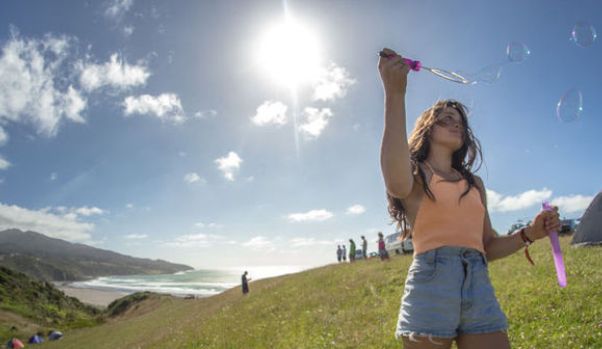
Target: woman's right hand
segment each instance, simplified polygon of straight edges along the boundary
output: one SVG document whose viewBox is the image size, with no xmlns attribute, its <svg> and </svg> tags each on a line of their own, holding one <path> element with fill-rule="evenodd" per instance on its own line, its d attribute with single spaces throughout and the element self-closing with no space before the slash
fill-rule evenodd
<svg viewBox="0 0 602 349">
<path fill-rule="evenodd" d="M 401 55 L 390 49 L 385 48 L 381 51 L 389 57 L 379 57 L 378 67 L 385 92 L 385 95 L 389 96 L 396 95 L 405 95 L 407 84 L 407 77 L 410 67 L 403 60 Z"/>
</svg>

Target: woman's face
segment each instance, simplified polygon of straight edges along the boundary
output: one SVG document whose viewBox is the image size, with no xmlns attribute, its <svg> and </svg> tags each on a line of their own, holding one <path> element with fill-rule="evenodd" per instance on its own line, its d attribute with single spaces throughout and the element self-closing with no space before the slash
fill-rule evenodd
<svg viewBox="0 0 602 349">
<path fill-rule="evenodd" d="M 454 107 L 444 107 L 436 117 L 436 121 L 431 130 L 431 142 L 451 147 L 452 151 L 456 151 L 462 147 L 463 143 L 465 128 L 460 114 Z"/>
</svg>

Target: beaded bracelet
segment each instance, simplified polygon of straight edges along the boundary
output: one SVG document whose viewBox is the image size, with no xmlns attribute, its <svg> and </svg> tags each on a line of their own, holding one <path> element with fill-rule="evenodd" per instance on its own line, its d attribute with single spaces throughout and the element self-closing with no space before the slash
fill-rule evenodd
<svg viewBox="0 0 602 349">
<path fill-rule="evenodd" d="M 520 229 L 519 234 L 521 238 L 525 244 L 525 255 L 526 257 L 532 265 L 535 265 L 529 254 L 528 249 L 528 247 L 534 242 L 528 238 L 525 233 L 526 227 L 524 227 Z"/>
</svg>

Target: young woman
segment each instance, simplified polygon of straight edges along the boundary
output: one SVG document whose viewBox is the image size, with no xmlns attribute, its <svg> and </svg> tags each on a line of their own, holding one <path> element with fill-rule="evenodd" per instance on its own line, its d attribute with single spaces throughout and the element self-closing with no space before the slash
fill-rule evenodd
<svg viewBox="0 0 602 349">
<path fill-rule="evenodd" d="M 411 227 L 414 250 L 414 258 L 408 272 L 401 304 L 399 319 L 395 334 L 402 339 L 405 348 L 449 348 L 455 339 L 459 349 L 482 348 L 510 348 L 507 332 L 508 324 L 496 298 L 487 271 L 488 262 L 508 256 L 532 242 L 545 237 L 551 232 L 561 228 L 557 211 L 541 211 L 529 226 L 507 236 L 498 236 L 492 227 L 487 210 L 485 188 L 481 179 L 473 173 L 473 165 L 481 153 L 479 143 L 468 124 L 465 107 L 457 101 L 439 101 L 420 115 L 408 142 L 406 128 L 405 95 L 409 68 L 398 54 L 389 49 L 383 49 L 378 66 L 385 93 L 385 124 L 381 152 L 381 163 L 389 204 L 389 212 L 398 224 L 401 231 L 407 232 L 406 226 Z"/>
</svg>

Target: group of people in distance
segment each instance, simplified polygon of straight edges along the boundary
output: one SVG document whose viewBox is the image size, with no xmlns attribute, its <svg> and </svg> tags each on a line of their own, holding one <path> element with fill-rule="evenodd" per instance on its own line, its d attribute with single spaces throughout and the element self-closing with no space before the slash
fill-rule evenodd
<svg viewBox="0 0 602 349">
<path fill-rule="evenodd" d="M 350 262 L 354 262 L 356 258 L 356 245 L 354 239 L 349 239 L 349 251 L 347 254 L 347 249 L 345 244 L 337 246 L 337 252 L 336 250 L 337 258 L 337 262 L 346 262 L 348 257 Z M 378 231 L 378 254 L 381 260 L 388 260 L 389 258 L 388 252 L 386 251 L 383 233 Z M 367 251 L 368 247 L 368 242 L 363 234 L 361 237 L 362 243 L 362 247 L 361 251 L 363 259 L 368 259 Z"/>
<path fill-rule="evenodd" d="M 356 255 L 356 245 L 353 239 L 349 239 L 349 251 L 348 255 L 346 245 L 337 245 L 337 258 L 338 262 L 346 262 L 348 257 L 350 262 L 354 262 Z M 378 238 L 377 242 L 378 246 L 378 254 L 381 260 L 389 260 L 389 255 L 385 247 L 384 237 L 382 232 L 378 232 Z M 252 280 L 248 276 L 248 271 L 244 271 L 244 272 L 241 276 L 241 284 L 243 296 L 249 294 L 249 287 L 248 283 Z M 368 242 L 363 234 L 361 237 L 362 243 L 362 257 L 364 260 L 368 259 L 367 250 L 368 246 Z"/>
</svg>

